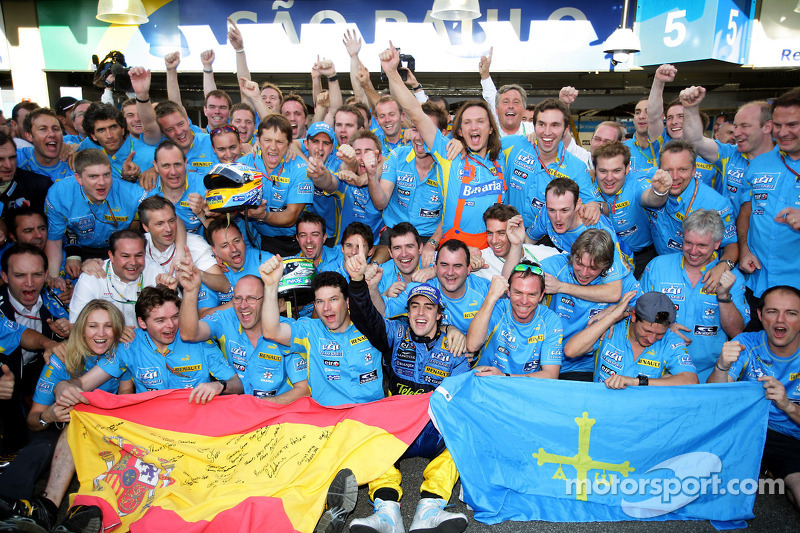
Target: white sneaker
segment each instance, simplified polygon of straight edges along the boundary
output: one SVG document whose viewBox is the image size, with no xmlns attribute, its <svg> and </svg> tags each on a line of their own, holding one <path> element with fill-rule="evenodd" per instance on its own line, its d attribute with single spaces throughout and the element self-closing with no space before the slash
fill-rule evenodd
<svg viewBox="0 0 800 533">
<path fill-rule="evenodd" d="M 376 498 L 374 502 L 374 514 L 365 518 L 351 520 L 350 529 L 351 533 L 405 533 L 404 525 L 400 511 L 400 503 L 393 501 L 386 501 Z"/>
<path fill-rule="evenodd" d="M 446 505 L 446 500 L 438 498 L 422 498 L 419 502 L 416 509 L 414 518 L 410 527 L 409 533 L 461 533 L 466 529 L 468 521 L 466 516 L 462 513 L 456 513 L 448 512 L 443 510 Z"/>
</svg>

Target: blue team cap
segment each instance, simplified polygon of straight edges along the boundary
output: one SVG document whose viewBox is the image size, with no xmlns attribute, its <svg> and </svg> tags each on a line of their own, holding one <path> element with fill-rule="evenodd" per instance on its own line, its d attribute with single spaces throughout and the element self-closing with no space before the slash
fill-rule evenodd
<svg viewBox="0 0 800 533">
<path fill-rule="evenodd" d="M 320 133 L 325 133 L 329 138 L 333 142 L 335 142 L 335 133 L 332 127 L 326 123 L 322 122 L 316 122 L 309 127 L 307 131 L 307 135 L 306 139 L 310 139 Z"/>
<path fill-rule="evenodd" d="M 444 307 L 441 297 L 440 291 L 436 288 L 428 284 L 425 283 L 418 285 L 411 290 L 408 297 L 407 302 L 408 303 L 416 296 L 420 295 L 425 297 L 434 304 L 442 308 Z"/>
</svg>

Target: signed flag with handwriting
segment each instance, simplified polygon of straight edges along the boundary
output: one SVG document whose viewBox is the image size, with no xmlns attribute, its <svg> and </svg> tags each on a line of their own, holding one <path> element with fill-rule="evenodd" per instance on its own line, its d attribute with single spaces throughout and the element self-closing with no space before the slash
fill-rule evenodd
<svg viewBox="0 0 800 533">
<path fill-rule="evenodd" d="M 431 398 L 431 417 L 443 436 L 461 476 L 465 502 L 475 510 L 475 519 L 485 523 L 538 520 L 562 522 L 631 520 L 635 519 L 674 520 L 701 519 L 729 521 L 751 518 L 770 405 L 759 382 L 667 387 L 630 387 L 624 390 L 608 390 L 603 384 L 514 377 L 478 377 L 471 373 L 446 379 Z"/>
<path fill-rule="evenodd" d="M 79 405 L 73 413 L 67 434 L 81 486 L 72 504 L 97 505 L 103 510 L 104 528 L 122 526 L 115 531 L 165 531 L 187 533 L 206 531 L 244 532 L 259 531 L 312 531 L 323 509 L 329 483 L 340 469 L 350 467 L 360 485 L 378 478 L 400 457 L 429 420 L 427 412 L 429 395 L 395 396 L 376 402 L 325 408 L 305 397 L 285 407 L 244 395 L 218 397 L 206 405 L 189 404 L 187 389 L 117 396 L 101 392 L 87 393 L 90 405 Z"/>
</svg>

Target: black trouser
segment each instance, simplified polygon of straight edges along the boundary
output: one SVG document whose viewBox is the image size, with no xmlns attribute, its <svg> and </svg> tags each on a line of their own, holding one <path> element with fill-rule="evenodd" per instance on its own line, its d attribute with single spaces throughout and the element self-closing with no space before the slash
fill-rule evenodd
<svg viewBox="0 0 800 533">
<path fill-rule="evenodd" d="M 61 432 L 52 425 L 41 432 L 30 432 L 30 443 L 21 449 L 14 460 L 0 474 L 0 496 L 18 499 L 32 499 L 35 485 L 44 472 L 49 468 L 57 441 Z"/>
<path fill-rule="evenodd" d="M 657 253 L 654 245 L 650 245 L 634 253 L 634 277 L 638 280 L 640 279 L 646 267 L 653 258 L 657 256 Z"/>
</svg>

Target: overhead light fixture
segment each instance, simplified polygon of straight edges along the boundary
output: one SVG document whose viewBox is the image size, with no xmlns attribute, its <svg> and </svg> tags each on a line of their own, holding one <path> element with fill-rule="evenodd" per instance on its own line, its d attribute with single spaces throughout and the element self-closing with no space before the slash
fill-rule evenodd
<svg viewBox="0 0 800 533">
<path fill-rule="evenodd" d="M 617 28 L 607 40 L 604 45 L 604 53 L 608 53 L 612 54 L 612 64 L 614 65 L 627 62 L 630 58 L 630 54 L 642 51 L 640 40 L 630 28 Z"/>
<path fill-rule="evenodd" d="M 630 54 L 640 52 L 641 50 L 641 43 L 639 38 L 634 33 L 632 29 L 628 28 L 629 0 L 624 0 L 620 25 L 604 43 L 604 53 L 608 53 L 612 54 L 612 66 L 622 63 L 626 63 L 630 58 Z"/>
<path fill-rule="evenodd" d="M 481 16 L 479 4 L 479 0 L 434 0 L 431 17 L 440 20 L 470 20 L 475 19 Z"/>
<path fill-rule="evenodd" d="M 99 0 L 96 18 L 101 21 L 113 24 L 124 25 L 138 25 L 148 23 L 148 18 L 145 9 L 141 0 Z"/>
<path fill-rule="evenodd" d="M 800 0 L 799 0 L 797 5 L 794 9 L 795 14 L 796 13 L 800 13 Z"/>
</svg>

